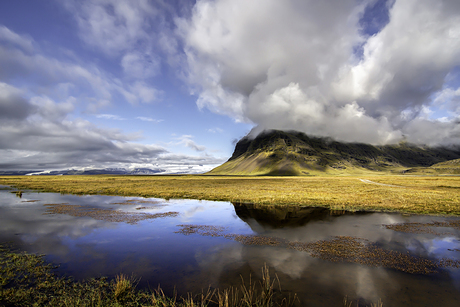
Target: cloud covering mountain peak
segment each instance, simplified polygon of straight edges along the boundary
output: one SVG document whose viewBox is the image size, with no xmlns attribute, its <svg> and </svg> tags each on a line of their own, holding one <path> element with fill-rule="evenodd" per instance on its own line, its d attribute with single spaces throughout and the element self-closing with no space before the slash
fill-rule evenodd
<svg viewBox="0 0 460 307">
<path fill-rule="evenodd" d="M 432 144 L 460 143 L 460 135 L 458 98 L 460 53 L 460 2 L 453 0 L 339 1 L 281 1 L 201 0 L 195 4 L 190 18 L 177 19 L 178 31 L 184 40 L 188 69 L 188 80 L 199 96 L 197 102 L 199 107 L 230 116 L 239 121 L 255 123 L 260 129 L 292 129 L 319 136 L 328 136 L 345 141 L 358 141 L 376 144 L 395 143 L 405 136 L 410 142 Z M 374 23 L 374 33 L 364 26 Z M 443 114 L 441 120 L 432 113 Z"/>
</svg>

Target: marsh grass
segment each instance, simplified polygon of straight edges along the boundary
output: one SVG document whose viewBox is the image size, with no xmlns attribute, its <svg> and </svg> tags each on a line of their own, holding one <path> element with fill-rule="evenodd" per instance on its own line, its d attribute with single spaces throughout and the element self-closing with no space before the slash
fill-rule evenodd
<svg viewBox="0 0 460 307">
<path fill-rule="evenodd" d="M 0 184 L 14 186 L 19 189 L 28 189 L 69 194 L 94 194 L 149 197 L 154 197 L 167 199 L 178 198 L 200 199 L 269 205 L 292 205 L 325 207 L 335 210 L 350 210 L 393 211 L 428 214 L 460 215 L 460 177 L 422 177 L 387 175 L 358 177 L 352 176 L 295 177 L 250 177 L 191 175 L 183 176 L 34 176 L 0 177 Z M 365 179 L 382 185 L 363 182 L 359 179 Z"/>
<path fill-rule="evenodd" d="M 351 307 L 355 306 L 359 307 L 360 305 L 358 299 L 356 302 L 356 305 L 353 304 L 355 303 L 353 300 L 349 300 L 347 296 L 345 296 L 343 300 L 343 307 Z M 383 303 L 381 299 L 380 298 L 377 302 L 373 303 L 370 304 L 369 307 L 383 307 Z"/>
<path fill-rule="evenodd" d="M 293 306 L 297 301 L 296 296 L 290 297 L 282 297 L 279 290 L 275 289 L 277 284 L 280 290 L 278 276 L 272 277 L 267 266 L 262 267 L 262 281 L 254 282 L 250 276 L 248 282 L 241 276 L 241 285 L 222 290 L 210 288 L 198 295 L 189 294 L 184 298 L 174 295 L 170 297 L 165 295 L 161 287 L 151 291 L 136 290 L 136 286 L 139 280 L 131 276 L 120 274 L 110 281 L 106 278 L 92 279 L 86 281 L 78 282 L 68 278 L 57 277 L 53 272 L 54 267 L 44 262 L 42 255 L 36 255 L 12 251 L 4 245 L 0 245 L 0 306 L 152 306 L 175 307 L 201 307 L 205 306 L 234 307 L 252 306 L 257 307 L 280 306 Z"/>
<path fill-rule="evenodd" d="M 251 276 L 245 279 L 241 275 L 241 284 L 220 290 L 210 288 L 198 294 L 189 294 L 185 297 L 178 297 L 176 293 L 168 297 L 159 286 L 156 290 L 140 290 L 136 288 L 139 280 L 133 276 L 122 274 L 117 275 L 113 280 L 109 280 L 105 277 L 79 281 L 66 277 L 58 277 L 54 272 L 55 266 L 45 263 L 43 256 L 16 251 L 6 244 L 0 244 L 0 306 L 51 306 L 74 307 L 85 306 L 97 307 L 108 306 L 119 307 L 123 306 L 166 307 L 203 307 L 207 306 L 228 307 L 256 307 L 297 306 L 301 303 L 295 294 L 286 296 L 282 291 L 278 276 L 271 273 L 267 265 L 262 266 L 262 278 L 258 281 L 254 281 Z M 346 296 L 342 304 L 348 307 L 352 306 L 353 301 L 349 301 Z M 383 302 L 379 301 L 368 306 L 383 307 Z"/>
<path fill-rule="evenodd" d="M 275 281 L 279 282 L 277 277 L 272 278 L 267 266 L 262 267 L 262 280 L 258 283 L 249 278 L 249 284 L 241 277 L 241 285 L 222 290 L 210 288 L 198 295 L 189 294 L 185 297 L 171 296 L 166 296 L 161 288 L 151 291 L 136 289 L 139 279 L 123 274 L 118 274 L 112 281 L 105 278 L 100 278 L 83 281 L 75 281 L 70 278 L 58 277 L 54 272 L 55 266 L 45 263 L 43 256 L 14 251 L 8 246 L 0 244 L 0 306 L 147 306 L 182 307 L 215 306 L 232 307 L 252 306 L 257 307 L 280 306 L 292 306 L 296 299 L 284 298 L 276 287 Z"/>
<path fill-rule="evenodd" d="M 113 284 L 113 293 L 114 299 L 118 302 L 124 302 L 130 299 L 130 297 L 134 294 L 134 290 L 137 284 L 138 284 L 138 280 L 135 279 L 134 276 L 128 277 L 129 276 L 122 274 L 120 274 L 116 276 L 115 281 Z"/>
</svg>

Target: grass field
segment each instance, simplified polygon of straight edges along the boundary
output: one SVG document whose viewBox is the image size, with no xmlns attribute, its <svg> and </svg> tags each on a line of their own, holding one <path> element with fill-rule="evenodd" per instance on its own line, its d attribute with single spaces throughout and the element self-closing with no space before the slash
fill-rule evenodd
<svg viewBox="0 0 460 307">
<path fill-rule="evenodd" d="M 93 194 L 169 198 L 182 198 L 239 202 L 246 202 L 265 205 L 284 205 L 319 206 L 339 210 L 356 210 L 393 211 L 428 214 L 460 215 L 460 177 L 436 176 L 398 176 L 392 175 L 370 176 L 276 177 L 244 177 L 193 175 L 179 176 L 99 176 L 34 176 L 0 177 L 0 184 L 14 186 L 20 189 L 28 189 L 73 194 Z"/>
</svg>

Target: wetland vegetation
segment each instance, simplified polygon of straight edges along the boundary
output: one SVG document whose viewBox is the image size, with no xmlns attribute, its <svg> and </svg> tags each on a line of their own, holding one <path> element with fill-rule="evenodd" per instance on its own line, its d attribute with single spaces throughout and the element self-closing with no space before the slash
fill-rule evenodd
<svg viewBox="0 0 460 307">
<path fill-rule="evenodd" d="M 421 177 L 393 175 L 365 176 L 278 177 L 220 176 L 193 175 L 180 176 L 34 176 L 0 177 L 0 184 L 16 186 L 19 190 L 28 189 L 69 194 L 89 194 L 150 197 L 169 199 L 195 199 L 227 201 L 238 203 L 251 203 L 261 205 L 284 205 L 324 207 L 337 210 L 360 211 L 395 211 L 412 213 L 460 215 L 460 177 L 440 176 L 426 176 Z"/>
<path fill-rule="evenodd" d="M 207 306 L 230 307 L 256 306 L 260 307 L 279 306 L 292 306 L 296 301 L 296 297 L 283 296 L 279 289 L 279 282 L 276 275 L 271 274 L 265 265 L 262 269 L 262 279 L 260 283 L 252 281 L 251 276 L 246 282 L 242 276 L 241 285 L 222 290 L 209 288 L 198 294 L 189 294 L 185 297 L 166 296 L 160 287 L 150 290 L 141 290 L 136 288 L 138 280 L 134 277 L 121 274 L 110 280 L 104 277 L 80 281 L 76 281 L 70 278 L 59 277 L 53 272 L 54 266 L 45 262 L 42 255 L 38 255 L 15 251 L 5 244 L 0 244 L 0 306 L 82 306 L 123 306 L 200 307 Z"/>
<path fill-rule="evenodd" d="M 450 296 L 442 297 L 448 303 L 460 294 L 453 284 L 458 280 L 460 223 L 455 216 L 460 214 L 460 177 L 356 176 L 289 177 L 184 176 L 102 176 L 38 176 L 0 177 L 0 184 L 15 186 L 17 190 L 1 191 L 10 198 L 16 199 L 17 205 L 9 205 L 21 218 L 17 225 L 26 225 L 38 215 L 30 212 L 32 218 L 21 220 L 28 210 L 38 210 L 40 218 L 51 221 L 61 231 L 63 221 L 71 227 L 78 227 L 77 236 L 89 237 L 112 224 L 96 242 L 119 237 L 109 245 L 89 245 L 66 230 L 63 239 L 58 239 L 61 235 L 48 234 L 44 237 L 60 241 L 57 251 L 74 240 L 86 260 L 101 268 L 107 263 L 120 262 L 123 269 L 114 274 L 92 274 L 97 277 L 72 279 L 57 273 L 60 269 L 46 263 L 43 255 L 23 252 L 1 245 L 1 289 L 0 305 L 11 306 L 284 306 L 300 303 L 293 293 L 300 293 L 301 303 L 323 301 L 329 306 L 332 299 L 339 305 L 344 296 L 353 294 L 342 302 L 344 306 L 382 306 L 382 300 L 394 304 L 394 297 L 415 297 L 401 290 L 386 289 L 388 281 L 394 279 L 402 284 L 413 285 L 416 280 L 423 280 L 415 293 L 420 296 L 425 286 L 433 287 L 433 281 L 440 280 L 440 286 L 449 289 Z M 190 256 L 200 263 L 210 262 L 210 270 L 225 270 L 218 281 L 210 282 L 221 286 L 191 290 L 194 294 L 163 292 L 159 286 L 136 286 L 145 277 L 138 271 L 158 267 L 156 256 L 158 246 L 167 259 L 177 252 L 185 253 L 176 260 L 188 264 Z M 103 195 L 114 195 L 171 199 L 229 200 L 235 216 L 222 219 L 222 211 L 207 211 L 217 205 L 207 204 L 175 206 L 175 202 L 156 199 L 112 197 Z M 197 274 L 205 280 L 213 275 L 195 270 L 188 274 L 189 268 L 176 269 L 168 264 L 158 272 L 185 276 L 181 282 L 190 284 Z M 41 246 L 35 230 L 25 230 L 12 225 L 11 238 L 21 238 L 25 245 Z M 287 284 L 288 291 L 282 291 L 277 278 L 266 268 L 253 279 L 248 264 L 259 267 L 267 262 L 281 274 L 281 285 Z M 111 252 L 116 245 L 116 253 L 143 253 L 137 258 L 111 258 L 97 250 L 101 248 Z M 370 211 L 437 214 L 450 217 L 431 217 L 370 213 Z M 237 266 L 235 271 L 246 272 L 228 279 L 235 267 L 234 249 L 242 251 L 242 267 Z M 312 284 L 313 280 L 335 275 L 339 276 L 328 286 Z M 355 283 L 337 287 L 355 273 L 352 264 L 360 274 Z M 405 249 L 415 241 L 409 236 L 420 236 L 416 250 Z M 78 221 L 101 225 L 90 231 Z M 198 223 L 188 217 L 204 210 Z M 232 227 L 236 216 L 245 226 Z M 435 301 L 440 299 L 425 290 L 425 301 L 429 295 Z M 370 276 L 371 281 L 361 281 L 363 272 Z M 434 247 L 440 251 L 434 257 L 430 250 Z M 88 265 L 75 256 L 77 265 Z M 207 243 L 197 243 L 197 237 L 203 237 Z M 152 242 L 151 232 L 161 239 Z M 391 276 L 382 279 L 381 269 Z M 323 297 L 332 289 L 331 300 Z M 298 279 L 301 275 L 303 286 L 299 290 Z M 165 250 L 164 239 L 172 251 Z M 96 195 L 80 197 L 67 194 Z M 354 220 L 347 222 L 347 215 Z"/>
</svg>

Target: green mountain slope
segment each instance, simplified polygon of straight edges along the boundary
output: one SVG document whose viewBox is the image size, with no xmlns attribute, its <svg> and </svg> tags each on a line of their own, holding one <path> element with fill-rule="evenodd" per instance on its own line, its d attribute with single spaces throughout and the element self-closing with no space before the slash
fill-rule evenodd
<svg viewBox="0 0 460 307">
<path fill-rule="evenodd" d="M 455 175 L 460 175 L 460 159 L 453 159 L 455 160 L 450 160 L 443 162 L 437 163 L 429 167 L 416 167 L 409 169 L 405 171 L 406 174 L 427 175 Z"/>
<path fill-rule="evenodd" d="M 329 173 L 333 174 L 348 173 L 363 173 L 379 171 L 403 171 L 414 168 L 423 167 L 429 167 L 434 164 L 460 158 L 460 147 L 454 148 L 433 148 L 403 143 L 395 145 L 375 146 L 367 144 L 338 142 L 327 138 L 311 137 L 303 133 L 292 131 L 287 132 L 277 130 L 265 131 L 254 138 L 246 136 L 237 143 L 232 157 L 224 164 L 212 170 L 207 174 L 224 175 L 312 175 L 318 173 Z"/>
</svg>

